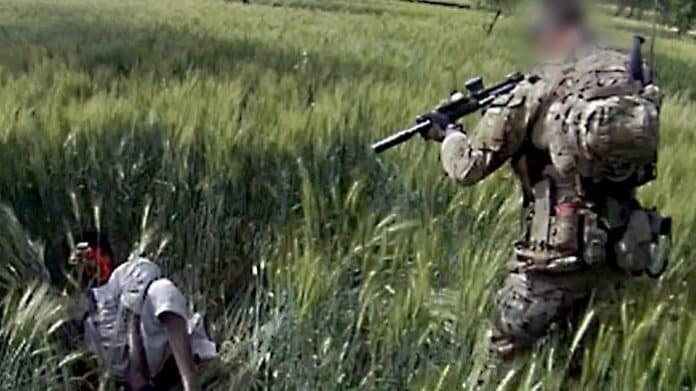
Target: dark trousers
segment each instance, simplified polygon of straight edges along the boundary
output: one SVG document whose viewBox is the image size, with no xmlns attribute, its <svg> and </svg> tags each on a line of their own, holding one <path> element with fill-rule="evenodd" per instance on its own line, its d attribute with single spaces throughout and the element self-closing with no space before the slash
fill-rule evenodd
<svg viewBox="0 0 696 391">
<path fill-rule="evenodd" d="M 163 368 L 154 378 L 152 382 L 153 388 L 156 391 L 168 391 L 182 388 L 181 377 L 174 357 L 172 355 L 166 362 Z M 126 391 L 142 391 L 140 390 L 134 390 L 126 383 L 119 383 L 118 386 Z"/>
</svg>

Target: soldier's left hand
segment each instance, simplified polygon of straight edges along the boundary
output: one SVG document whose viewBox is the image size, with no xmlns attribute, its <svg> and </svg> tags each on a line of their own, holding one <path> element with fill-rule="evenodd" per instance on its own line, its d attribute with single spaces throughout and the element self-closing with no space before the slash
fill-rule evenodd
<svg viewBox="0 0 696 391">
<path fill-rule="evenodd" d="M 462 129 L 461 125 L 457 124 L 448 124 L 443 126 L 434 122 L 430 129 L 422 135 L 426 140 L 430 140 L 434 141 L 441 142 L 449 135 L 455 133 L 461 133 Z"/>
<path fill-rule="evenodd" d="M 449 119 L 446 115 L 439 113 L 435 111 L 419 119 L 419 121 L 426 120 L 430 121 L 431 125 L 429 129 L 422 133 L 421 134 L 425 140 L 429 140 L 441 142 L 445 138 L 447 129 L 451 123 Z"/>
</svg>

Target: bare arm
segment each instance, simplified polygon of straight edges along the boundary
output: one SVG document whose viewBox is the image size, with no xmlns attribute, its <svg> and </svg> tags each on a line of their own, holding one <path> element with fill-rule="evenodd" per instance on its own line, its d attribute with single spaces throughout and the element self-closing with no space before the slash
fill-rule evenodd
<svg viewBox="0 0 696 391">
<path fill-rule="evenodd" d="M 129 323 L 128 337 L 129 349 L 129 384 L 132 390 L 138 390 L 145 389 L 150 383 L 150 377 L 140 327 L 140 316 L 134 314 Z"/>
<path fill-rule="evenodd" d="M 170 347 L 180 373 L 183 386 L 185 391 L 196 391 L 201 389 L 196 371 L 196 366 L 191 347 L 190 338 L 188 332 L 187 320 L 177 314 L 168 311 L 160 314 L 158 318 L 163 325 L 167 333 Z"/>
</svg>

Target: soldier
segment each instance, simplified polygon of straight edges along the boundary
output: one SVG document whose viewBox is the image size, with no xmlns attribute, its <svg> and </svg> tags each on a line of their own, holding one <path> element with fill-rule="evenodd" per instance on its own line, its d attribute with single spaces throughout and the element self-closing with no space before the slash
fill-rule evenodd
<svg viewBox="0 0 696 391">
<path fill-rule="evenodd" d="M 202 360 L 213 359 L 216 355 L 216 345 L 208 339 L 200 314 L 190 316 L 185 297 L 171 281 L 163 277 L 158 266 L 147 259 L 135 257 L 115 268 L 114 256 L 107 237 L 96 232 L 86 232 L 78 243 L 70 258 L 70 263 L 80 271 L 81 281 L 89 286 L 82 309 L 76 317 L 84 334 L 86 348 L 97 355 L 106 368 L 107 375 L 129 390 L 167 390 L 182 386 L 184 390 L 199 390 L 200 386 L 197 364 Z"/>
<path fill-rule="evenodd" d="M 635 196 L 636 188 L 654 179 L 658 145 L 660 98 L 658 89 L 648 78 L 638 51 L 631 56 L 594 45 L 585 24 L 582 9 L 578 1 L 547 1 L 534 34 L 535 46 L 544 63 L 537 72 L 530 75 L 510 94 L 494 101 L 471 136 L 464 133 L 460 126 L 443 123 L 434 125 L 424 137 L 442 142 L 441 159 L 446 175 L 464 185 L 474 185 L 509 161 L 522 186 L 524 213 L 522 238 L 516 243 L 508 275 L 497 297 L 490 336 L 490 349 L 493 356 L 505 361 L 532 347 L 555 323 L 568 320 L 595 293 L 614 286 L 631 276 L 648 273 L 654 276 L 664 271 L 664 259 L 656 254 L 669 241 L 670 220 L 641 206 Z"/>
</svg>

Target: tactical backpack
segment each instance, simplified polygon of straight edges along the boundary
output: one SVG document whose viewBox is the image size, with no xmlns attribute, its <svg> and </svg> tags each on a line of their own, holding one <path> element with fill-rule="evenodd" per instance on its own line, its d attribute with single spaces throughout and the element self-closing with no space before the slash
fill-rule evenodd
<svg viewBox="0 0 696 391">
<path fill-rule="evenodd" d="M 559 78 L 551 95 L 551 102 L 544 118 L 546 129 L 555 129 L 551 136 L 549 147 L 553 164 L 561 175 L 576 175 L 599 182 L 606 181 L 637 187 L 655 178 L 655 168 L 659 137 L 659 118 L 660 98 L 659 89 L 652 84 L 645 86 L 632 78 L 625 54 L 604 50 L 596 54 L 588 56 L 563 71 L 564 75 Z"/>
<path fill-rule="evenodd" d="M 667 258 L 662 253 L 671 231 L 671 221 L 655 212 L 643 209 L 633 198 L 633 189 L 655 179 L 659 136 L 660 92 L 657 86 L 637 80 L 624 53 L 606 50 L 598 50 L 575 62 L 569 63 L 552 77 L 538 126 L 544 126 L 551 163 L 543 174 L 548 180 L 539 182 L 534 188 L 535 206 L 530 223 L 530 248 L 517 251 L 525 258 L 536 256 L 544 270 L 556 269 L 560 271 L 577 268 L 577 259 L 586 265 L 604 263 L 610 253 L 613 264 L 626 273 L 660 275 L 664 270 Z M 604 194 L 602 206 L 588 204 L 588 193 Z M 623 196 L 613 198 L 612 194 L 617 188 Z"/>
</svg>

